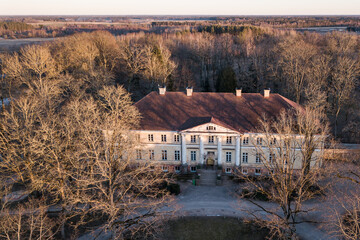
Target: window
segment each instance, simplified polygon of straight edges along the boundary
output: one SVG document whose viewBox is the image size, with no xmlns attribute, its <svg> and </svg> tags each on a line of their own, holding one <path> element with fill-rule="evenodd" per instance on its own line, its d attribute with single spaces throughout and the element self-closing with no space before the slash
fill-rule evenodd
<svg viewBox="0 0 360 240">
<path fill-rule="evenodd" d="M 196 170 L 196 166 L 192 166 L 190 169 L 191 172 L 196 172 L 197 168 Z"/>
<path fill-rule="evenodd" d="M 162 160 L 167 160 L 167 150 L 162 150 Z"/>
<path fill-rule="evenodd" d="M 168 166 L 162 166 L 162 171 L 164 172 L 168 172 Z"/>
<path fill-rule="evenodd" d="M 135 136 L 135 140 L 138 142 L 140 142 L 140 134 L 136 134 Z"/>
<path fill-rule="evenodd" d="M 255 170 L 255 175 L 261 175 L 261 169 L 257 168 Z"/>
<path fill-rule="evenodd" d="M 242 174 L 248 174 L 248 170 L 243 168 L 242 170 Z"/>
<path fill-rule="evenodd" d="M 176 150 L 175 151 L 175 152 L 174 156 L 176 157 L 174 157 L 175 161 L 180 161 L 180 151 Z"/>
<path fill-rule="evenodd" d="M 142 157 L 141 150 L 136 150 L 136 159 L 138 160 L 142 159 Z"/>
<path fill-rule="evenodd" d="M 180 173 L 181 169 L 181 167 L 179 166 L 175 166 L 174 170 L 175 170 L 176 173 Z"/>
<path fill-rule="evenodd" d="M 257 139 L 257 145 L 262 145 L 262 139 L 263 138 L 259 137 Z"/>
<path fill-rule="evenodd" d="M 174 142 L 180 142 L 180 135 L 179 134 L 175 134 L 174 137 Z"/>
<path fill-rule="evenodd" d="M 232 153 L 230 152 L 226 152 L 226 162 L 231 162 Z"/>
<path fill-rule="evenodd" d="M 207 142 L 211 143 L 214 143 L 214 136 L 209 136 L 209 141 Z"/>
<path fill-rule="evenodd" d="M 149 150 L 149 160 L 154 160 L 154 150 Z"/>
<path fill-rule="evenodd" d="M 276 139 L 274 136 L 270 141 L 270 145 L 275 145 L 276 143 Z"/>
<path fill-rule="evenodd" d="M 205 129 L 210 130 L 216 130 L 216 127 L 212 126 L 209 126 Z"/>
<path fill-rule="evenodd" d="M 191 151 L 191 161 L 196 161 L 196 151 Z"/>
<path fill-rule="evenodd" d="M 249 143 L 249 137 L 244 137 L 243 140 L 243 145 L 248 145 Z"/>
<path fill-rule="evenodd" d="M 167 140 L 166 139 L 166 135 L 161 135 L 161 140 L 162 142 L 166 142 Z"/>
<path fill-rule="evenodd" d="M 232 142 L 232 137 L 231 136 L 227 136 L 226 139 L 226 144 L 231 144 Z"/>
<path fill-rule="evenodd" d="M 248 153 L 243 153 L 242 156 L 242 162 L 244 163 L 248 163 Z"/>
<path fill-rule="evenodd" d="M 225 171 L 227 173 L 231 173 L 231 168 L 226 168 Z"/>
<path fill-rule="evenodd" d="M 149 142 L 153 142 L 154 141 L 153 134 L 148 134 L 148 140 Z"/>
<path fill-rule="evenodd" d="M 272 163 L 273 163 L 273 161 L 275 158 L 275 154 L 269 154 L 269 162 Z"/>
<path fill-rule="evenodd" d="M 261 163 L 261 157 L 259 153 L 256 153 L 256 163 Z"/>
<path fill-rule="evenodd" d="M 196 143 L 196 136 L 195 135 L 191 135 L 191 143 Z"/>
</svg>

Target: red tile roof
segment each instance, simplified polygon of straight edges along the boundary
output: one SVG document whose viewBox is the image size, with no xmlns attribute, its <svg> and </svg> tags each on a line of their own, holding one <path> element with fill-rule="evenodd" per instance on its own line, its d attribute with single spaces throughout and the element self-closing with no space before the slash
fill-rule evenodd
<svg viewBox="0 0 360 240">
<path fill-rule="evenodd" d="M 270 118 L 278 116 L 283 109 L 287 110 L 289 109 L 302 108 L 300 105 L 278 94 L 270 94 L 270 97 L 264 98 L 260 93 L 242 93 L 242 97 L 237 97 L 232 93 L 195 92 L 190 96 L 186 96 L 186 93 L 180 92 L 168 92 L 164 95 L 160 95 L 154 91 L 149 94 L 135 104 L 142 116 L 140 127 L 141 130 L 158 130 L 179 131 L 209 122 L 224 126 L 240 132 L 251 132 L 255 130 L 258 124 L 258 119 L 265 115 Z"/>
</svg>

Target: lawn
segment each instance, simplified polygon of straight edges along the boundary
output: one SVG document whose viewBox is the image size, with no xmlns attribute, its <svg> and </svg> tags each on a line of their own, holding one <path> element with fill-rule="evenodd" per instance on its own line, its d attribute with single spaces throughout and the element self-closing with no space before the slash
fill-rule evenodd
<svg viewBox="0 0 360 240">
<path fill-rule="evenodd" d="M 197 240 L 201 239 L 212 240 L 220 240 L 224 239 L 229 240 L 235 239 L 248 240 L 264 240 L 268 232 L 266 229 L 262 229 L 251 224 L 246 223 L 236 218 L 212 217 L 183 217 L 175 220 L 168 222 L 160 238 L 165 240 Z"/>
</svg>

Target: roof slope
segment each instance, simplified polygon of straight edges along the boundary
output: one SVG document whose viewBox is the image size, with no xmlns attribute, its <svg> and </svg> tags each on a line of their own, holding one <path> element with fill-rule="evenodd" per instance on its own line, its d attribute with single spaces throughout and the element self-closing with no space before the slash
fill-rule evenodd
<svg viewBox="0 0 360 240">
<path fill-rule="evenodd" d="M 164 95 L 159 95 L 158 92 L 153 91 L 135 104 L 142 116 L 140 127 L 141 130 L 164 130 L 173 131 L 182 130 L 209 122 L 220 123 L 240 132 L 250 132 L 255 130 L 258 124 L 258 120 L 265 115 L 268 117 L 276 117 L 284 109 L 289 109 L 302 108 L 300 105 L 278 94 L 270 94 L 269 98 L 265 98 L 259 93 L 242 93 L 242 97 L 237 97 L 232 93 L 194 92 L 191 97 L 182 92 L 168 92 Z"/>
</svg>

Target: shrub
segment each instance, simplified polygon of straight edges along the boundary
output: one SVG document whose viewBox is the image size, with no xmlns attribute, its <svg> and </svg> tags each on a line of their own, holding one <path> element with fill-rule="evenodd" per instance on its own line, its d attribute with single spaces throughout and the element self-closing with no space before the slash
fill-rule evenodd
<svg viewBox="0 0 360 240">
<path fill-rule="evenodd" d="M 172 194 L 173 194 L 177 195 L 180 194 L 180 185 L 176 183 L 171 183 L 167 186 L 167 190 Z"/>
</svg>

